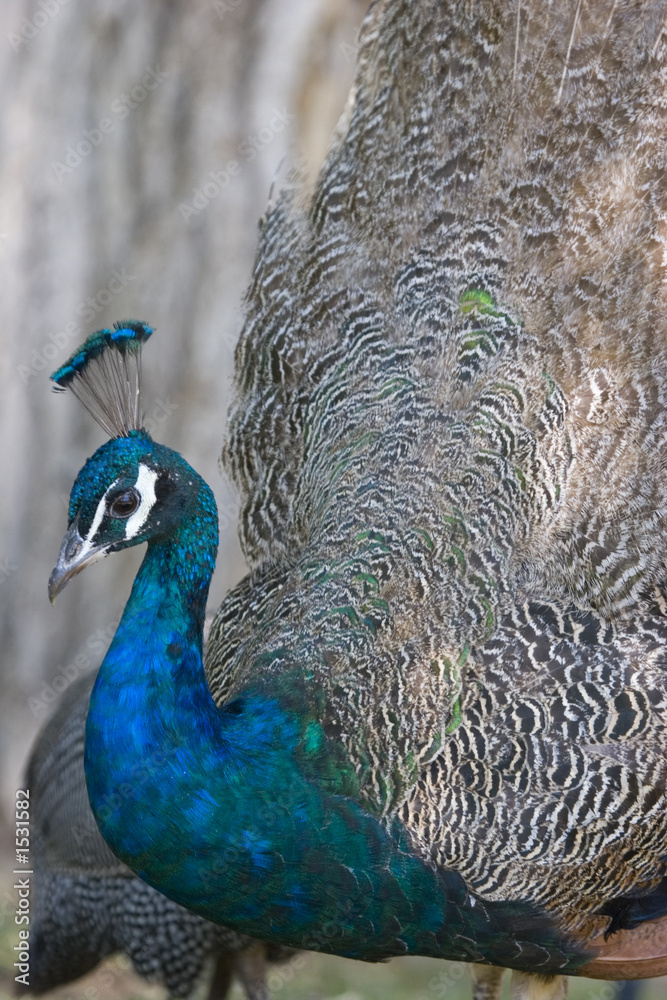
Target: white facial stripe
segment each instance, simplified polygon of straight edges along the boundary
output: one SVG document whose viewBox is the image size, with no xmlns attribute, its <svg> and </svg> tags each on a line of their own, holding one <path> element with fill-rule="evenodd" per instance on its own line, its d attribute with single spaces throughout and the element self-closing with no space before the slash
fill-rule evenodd
<svg viewBox="0 0 667 1000">
<path fill-rule="evenodd" d="M 106 508 L 106 496 L 109 491 L 108 489 L 99 502 L 92 522 L 89 530 L 83 541 L 79 552 L 76 558 L 84 558 L 94 547 L 94 539 L 104 516 Z"/>
<path fill-rule="evenodd" d="M 156 500 L 155 486 L 158 476 L 157 472 L 140 463 L 138 477 L 135 486 L 141 498 L 140 506 L 128 520 L 126 526 L 125 539 L 129 540 L 137 536 L 144 525 Z"/>
</svg>

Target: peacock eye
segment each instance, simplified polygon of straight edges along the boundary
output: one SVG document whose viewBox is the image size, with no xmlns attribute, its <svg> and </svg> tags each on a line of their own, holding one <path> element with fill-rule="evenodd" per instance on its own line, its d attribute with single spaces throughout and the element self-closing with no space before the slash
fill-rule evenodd
<svg viewBox="0 0 667 1000">
<path fill-rule="evenodd" d="M 122 492 L 111 501 L 109 507 L 109 513 L 112 517 L 119 518 L 128 518 L 136 511 L 140 504 L 141 499 L 138 493 L 135 489 L 131 488 Z"/>
</svg>

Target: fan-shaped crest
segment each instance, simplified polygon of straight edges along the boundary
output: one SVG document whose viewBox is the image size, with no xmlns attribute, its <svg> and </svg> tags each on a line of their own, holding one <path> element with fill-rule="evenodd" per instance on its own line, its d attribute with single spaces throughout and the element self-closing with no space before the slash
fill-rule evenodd
<svg viewBox="0 0 667 1000">
<path fill-rule="evenodd" d="M 50 376 L 57 391 L 69 388 L 103 429 L 112 437 L 126 436 L 132 429 L 140 429 L 143 421 L 141 401 L 141 347 L 152 334 L 152 328 L 143 323 L 130 320 L 116 323 L 112 329 L 103 329 L 92 333 L 67 361 Z"/>
</svg>

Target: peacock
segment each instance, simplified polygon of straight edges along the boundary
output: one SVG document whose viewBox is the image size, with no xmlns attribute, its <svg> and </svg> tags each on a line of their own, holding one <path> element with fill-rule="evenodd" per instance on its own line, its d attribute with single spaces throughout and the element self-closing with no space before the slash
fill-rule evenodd
<svg viewBox="0 0 667 1000">
<path fill-rule="evenodd" d="M 290 953 L 261 944 L 222 926 L 212 924 L 178 906 L 134 876 L 111 852 L 100 835 L 88 803 L 83 764 L 85 725 L 90 695 L 96 676 L 94 671 L 75 680 L 66 691 L 54 714 L 40 731 L 27 766 L 26 783 L 30 790 L 33 872 L 32 885 L 30 992 L 43 993 L 87 974 L 109 955 L 124 951 L 140 975 L 161 981 L 172 999 L 191 996 L 202 977 L 206 960 L 216 958 L 209 991 L 209 1000 L 224 1000 L 235 974 L 243 984 L 249 1000 L 267 1000 L 266 959 L 284 960 Z M 100 983 L 105 987 L 115 979 L 112 970 L 102 971 Z"/>
<path fill-rule="evenodd" d="M 313 191 L 295 176 L 263 217 L 236 360 L 235 394 L 222 458 L 241 498 L 241 538 L 250 571 L 215 614 L 204 666 L 200 632 L 218 538 L 213 493 L 180 455 L 153 441 L 141 426 L 138 357 L 148 328 L 131 322 L 94 335 L 52 378 L 78 395 L 111 437 L 82 468 L 71 492 L 67 533 L 49 585 L 52 599 L 74 574 L 110 552 L 147 541 L 147 552 L 91 697 L 85 755 L 87 785 L 95 819 L 114 854 L 150 884 L 203 917 L 274 942 L 372 961 L 409 953 L 514 969 L 514 996 L 562 997 L 568 975 L 633 978 L 667 973 L 666 770 L 664 744 L 667 715 L 666 426 L 667 366 L 667 3 L 663 0 L 516 0 L 375 0 L 361 30 L 354 88 Z M 497 996 L 500 973 L 477 969 L 479 996 Z"/>
</svg>

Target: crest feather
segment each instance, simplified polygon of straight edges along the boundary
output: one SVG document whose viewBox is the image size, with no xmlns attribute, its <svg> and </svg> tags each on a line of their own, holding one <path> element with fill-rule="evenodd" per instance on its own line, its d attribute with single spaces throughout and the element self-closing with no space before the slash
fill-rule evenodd
<svg viewBox="0 0 667 1000">
<path fill-rule="evenodd" d="M 56 391 L 71 390 L 101 427 L 112 437 L 127 436 L 131 430 L 141 430 L 143 419 L 141 400 L 141 347 L 152 334 L 152 328 L 144 323 L 129 320 L 115 323 L 113 329 L 103 329 L 92 333 L 64 364 L 50 376 Z"/>
</svg>

